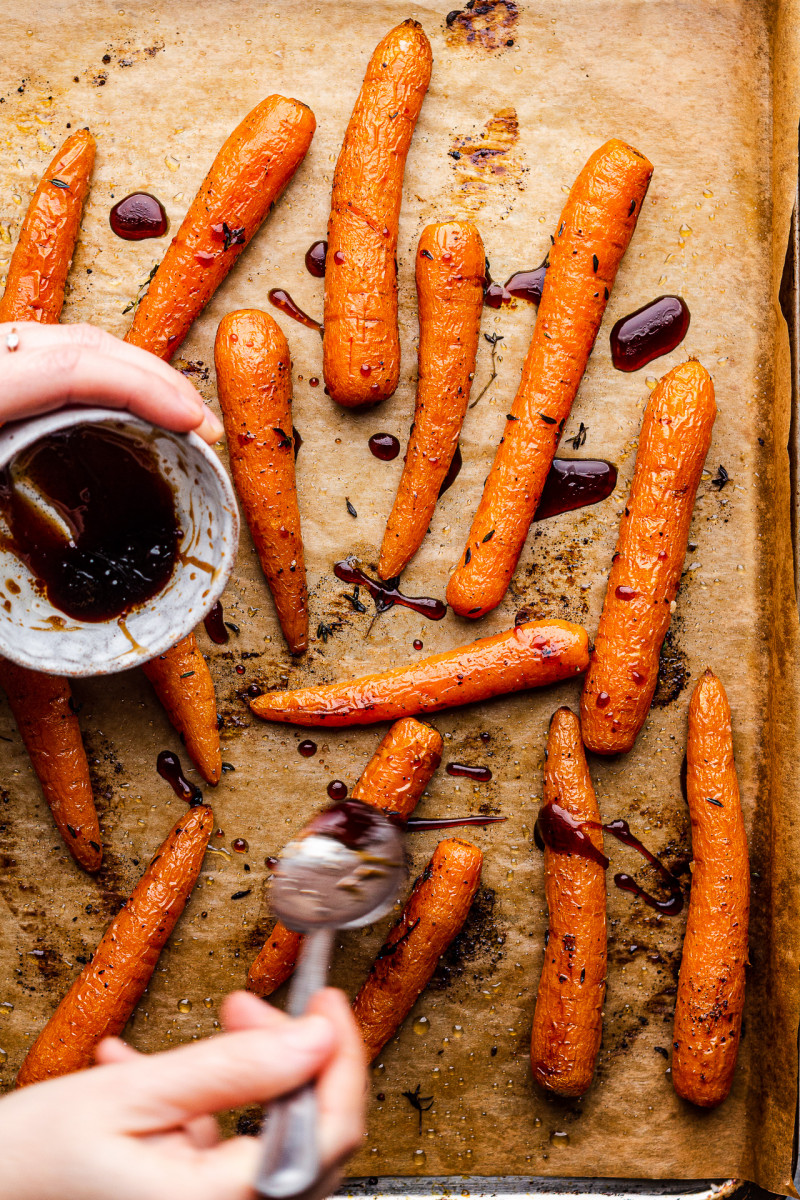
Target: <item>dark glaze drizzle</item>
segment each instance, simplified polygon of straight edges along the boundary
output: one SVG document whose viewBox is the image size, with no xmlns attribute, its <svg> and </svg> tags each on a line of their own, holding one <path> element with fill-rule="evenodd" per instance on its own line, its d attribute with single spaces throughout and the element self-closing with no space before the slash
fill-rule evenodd
<svg viewBox="0 0 800 1200">
<path fill-rule="evenodd" d="M 541 806 L 534 830 L 535 843 L 542 849 L 546 846 L 558 852 L 576 854 L 596 862 L 605 869 L 610 861 L 592 842 L 584 830 L 588 828 L 602 829 L 630 848 L 638 852 L 658 871 L 669 890 L 667 899 L 660 899 L 645 891 L 634 878 L 624 872 L 614 875 L 614 883 L 619 889 L 630 892 L 663 915 L 675 916 L 682 911 L 684 900 L 679 880 L 631 831 L 627 821 L 619 819 L 603 824 L 591 821 L 580 822 L 560 806 L 554 803 Z"/>
<path fill-rule="evenodd" d="M 489 782 L 492 778 L 492 772 L 488 767 L 482 766 L 476 766 L 454 762 L 448 762 L 445 769 L 448 775 L 459 777 L 466 777 L 478 782 Z"/>
<path fill-rule="evenodd" d="M 343 781 L 334 779 L 327 786 L 327 792 L 330 798 L 335 801 L 343 801 L 347 796 L 348 790 L 347 786 Z"/>
<path fill-rule="evenodd" d="M 382 461 L 392 461 L 399 455 L 400 449 L 400 442 L 395 436 L 388 433 L 383 432 L 374 434 L 369 438 L 368 443 L 370 451 L 374 457 Z"/>
<path fill-rule="evenodd" d="M 615 322 L 610 335 L 611 352 L 613 365 L 620 371 L 629 372 L 636 371 L 653 360 L 670 352 L 682 342 L 686 335 L 690 322 L 690 311 L 682 298 L 674 295 L 664 295 Z"/>
<path fill-rule="evenodd" d="M 20 475 L 30 482 L 60 516 L 70 535 L 69 539 L 17 490 L 9 466 L 0 473 L 0 508 L 12 533 L 7 545 L 28 566 L 53 605 L 71 617 L 89 622 L 119 618 L 160 592 L 170 578 L 177 557 L 180 536 L 173 492 L 160 472 L 154 454 L 147 445 L 91 424 L 60 431 L 41 439 L 16 459 Z"/>
<path fill-rule="evenodd" d="M 305 264 L 309 273 L 316 278 L 322 278 L 325 274 L 325 264 L 328 246 L 327 240 L 317 240 L 308 249 L 305 254 Z"/>
<path fill-rule="evenodd" d="M 268 291 L 268 298 L 272 305 L 299 323 L 322 334 L 322 324 L 311 317 L 300 308 L 285 289 L 275 288 Z"/>
<path fill-rule="evenodd" d="M 206 632 L 209 637 L 215 644 L 222 645 L 227 643 L 229 639 L 229 633 L 224 621 L 223 607 L 220 601 L 217 601 L 211 609 L 204 619 L 204 625 Z"/>
<path fill-rule="evenodd" d="M 451 487 L 461 470 L 463 462 L 460 444 L 457 444 L 450 465 L 442 483 L 438 494 L 439 498 Z"/>
<path fill-rule="evenodd" d="M 374 601 L 378 614 L 387 611 L 396 604 L 410 609 L 416 613 L 432 620 L 440 620 L 446 615 L 447 606 L 442 600 L 426 597 L 407 597 L 397 589 L 397 579 L 382 582 L 373 579 L 357 566 L 354 557 L 351 556 L 334 564 L 334 573 L 339 580 L 364 587 Z"/>
<path fill-rule="evenodd" d="M 507 817 L 498 815 L 492 816 L 476 815 L 472 816 L 447 818 L 419 818 L 411 817 L 405 823 L 405 827 L 408 832 L 414 832 L 464 826 L 486 826 L 490 824 L 505 822 Z"/>
<path fill-rule="evenodd" d="M 203 795 L 201 789 L 195 784 L 190 783 L 185 777 L 180 759 L 174 752 L 163 750 L 158 754 L 156 766 L 158 774 L 170 785 L 177 796 L 193 807 L 203 803 Z"/>
<path fill-rule="evenodd" d="M 375 835 L 375 826 L 383 819 L 376 811 L 360 801 L 351 799 L 336 803 L 323 810 L 314 817 L 306 828 L 306 833 L 327 836 L 338 840 L 349 848 L 356 850 L 367 848 L 371 845 Z"/>
<path fill-rule="evenodd" d="M 536 268 L 515 272 L 503 286 L 492 279 L 487 261 L 484 282 L 484 304 L 491 308 L 497 309 L 515 299 L 522 299 L 538 305 L 541 299 L 547 268 L 547 261 Z"/>
<path fill-rule="evenodd" d="M 110 209 L 109 224 L 114 233 L 123 240 L 142 240 L 161 237 L 168 231 L 168 220 L 164 207 L 156 197 L 146 192 L 133 192 L 119 201 Z"/>
<path fill-rule="evenodd" d="M 309 739 L 300 742 L 297 748 L 300 755 L 307 758 L 312 757 L 317 753 L 317 744 Z"/>
<path fill-rule="evenodd" d="M 617 481 L 617 468 L 605 460 L 578 459 L 574 460 L 555 458 L 549 471 L 534 518 L 537 522 L 564 512 L 573 511 L 602 501 L 612 493 Z"/>
</svg>

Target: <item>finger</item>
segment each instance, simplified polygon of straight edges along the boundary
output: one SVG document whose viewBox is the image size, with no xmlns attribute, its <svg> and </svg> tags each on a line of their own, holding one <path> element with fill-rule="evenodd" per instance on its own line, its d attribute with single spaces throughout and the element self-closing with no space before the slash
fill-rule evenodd
<svg viewBox="0 0 800 1200">
<path fill-rule="evenodd" d="M 140 1053 L 121 1039 L 114 1037 L 107 1037 L 100 1042 L 95 1051 L 95 1064 L 100 1065 L 108 1065 L 127 1062 L 140 1057 Z"/>
<path fill-rule="evenodd" d="M 191 1144 L 197 1149 L 207 1149 L 216 1145 L 219 1140 L 219 1125 L 213 1116 L 200 1116 L 185 1122 L 183 1128 Z M 98 1066 L 127 1062 L 141 1057 L 141 1053 L 119 1038 L 105 1038 L 98 1046 L 95 1052 L 95 1061 Z"/>
<path fill-rule="evenodd" d="M 309 1012 L 325 1017 L 336 1031 L 336 1052 L 328 1061 L 317 1081 L 317 1092 L 321 1123 L 321 1148 L 323 1161 L 330 1167 L 342 1162 L 359 1147 L 364 1135 L 367 1076 L 366 1054 L 363 1041 L 346 996 L 337 989 L 328 988 L 315 995 L 309 1006 Z"/>
<path fill-rule="evenodd" d="M 250 992 L 238 991 L 228 994 L 220 1007 L 220 1020 L 226 1030 L 232 1031 L 261 1028 L 277 1028 L 291 1020 L 287 1015 Z"/>
<path fill-rule="evenodd" d="M 93 325 L 86 323 L 60 325 L 46 325 L 35 322 L 0 323 L 0 356 L 5 348 L 7 334 L 13 330 L 17 335 L 18 341 L 17 354 L 63 345 L 72 345 L 106 356 L 114 357 L 122 362 L 150 371 L 172 385 L 190 401 L 199 397 L 194 385 L 179 371 L 157 356 L 139 347 L 130 344 Z"/>
<path fill-rule="evenodd" d="M 42 348 L 23 355 L 8 355 L 3 361 L 2 389 L 0 393 L 0 418 L 7 420 L 48 411 L 69 403 L 88 404 L 99 403 L 112 408 L 125 408 L 152 422 L 183 432 L 198 427 L 208 414 L 198 393 L 188 397 L 151 370 L 76 346 L 62 345 Z"/>
<path fill-rule="evenodd" d="M 110 1115 L 116 1126 L 132 1133 L 154 1132 L 179 1126 L 192 1118 L 251 1103 L 266 1103 L 317 1076 L 333 1053 L 337 1031 L 329 1020 L 316 1014 L 286 1022 L 276 1028 L 234 1032 L 109 1067 L 93 1074 L 100 1108 L 106 1096 L 115 1111 Z"/>
</svg>

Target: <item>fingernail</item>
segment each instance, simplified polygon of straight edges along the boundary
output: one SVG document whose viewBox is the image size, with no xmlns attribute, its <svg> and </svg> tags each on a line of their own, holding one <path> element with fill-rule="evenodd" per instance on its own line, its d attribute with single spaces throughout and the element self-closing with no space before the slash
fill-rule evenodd
<svg viewBox="0 0 800 1200">
<path fill-rule="evenodd" d="M 334 1037 L 334 1031 L 330 1022 L 321 1016 L 311 1015 L 294 1020 L 282 1033 L 282 1038 L 290 1048 L 300 1050 L 306 1053 L 317 1053 L 330 1047 Z"/>
<path fill-rule="evenodd" d="M 223 425 L 213 412 L 206 410 L 202 422 L 196 427 L 195 432 L 205 440 L 210 443 L 219 441 L 224 432 Z"/>
</svg>

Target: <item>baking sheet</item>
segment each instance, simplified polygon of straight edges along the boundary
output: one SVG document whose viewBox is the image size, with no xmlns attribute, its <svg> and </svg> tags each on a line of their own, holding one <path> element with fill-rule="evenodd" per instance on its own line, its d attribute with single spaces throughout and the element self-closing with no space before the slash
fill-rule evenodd
<svg viewBox="0 0 800 1200">
<path fill-rule="evenodd" d="M 311 103 L 319 126 L 307 159 L 265 226 L 187 338 L 179 361 L 213 402 L 213 336 L 221 315 L 239 306 L 268 307 L 267 290 L 284 286 L 311 315 L 322 316 L 322 285 L 303 268 L 304 250 L 325 232 L 333 165 L 368 56 L 383 33 L 410 14 L 421 20 L 434 46 L 434 75 L 409 158 L 399 248 L 403 366 L 398 393 L 374 413 L 340 412 L 323 393 L 320 338 L 277 313 L 293 348 L 300 498 L 310 585 L 311 626 L 341 624 L 296 664 L 288 657 L 247 536 L 223 603 L 240 632 L 223 648 L 199 634 L 217 683 L 227 772 L 212 799 L 220 830 L 193 898 L 127 1031 L 133 1044 L 148 1051 L 214 1031 L 221 995 L 242 982 L 270 924 L 264 862 L 323 801 L 330 778 L 354 782 L 384 728 L 320 732 L 315 759 L 296 754 L 303 731 L 256 722 L 239 693 L 255 680 L 270 687 L 342 678 L 412 656 L 415 637 L 432 653 L 508 626 L 519 607 L 596 626 L 620 512 L 632 474 L 639 426 L 651 381 L 692 352 L 713 371 L 720 407 L 658 701 L 632 754 L 591 766 L 605 820 L 624 815 L 646 842 L 676 864 L 690 859 L 688 816 L 678 786 L 690 686 L 708 664 L 725 680 L 734 714 L 737 761 L 751 842 L 753 930 L 745 1032 L 732 1097 L 715 1113 L 695 1113 L 674 1097 L 666 1072 L 683 923 L 656 915 L 613 887 L 609 891 L 609 975 L 603 1043 L 595 1085 L 582 1101 L 555 1101 L 532 1090 L 527 1047 L 546 922 L 541 857 L 531 846 L 548 718 L 557 704 L 578 702 L 571 684 L 436 716 L 449 759 L 491 766 L 493 782 L 479 785 L 438 773 L 418 811 L 431 816 L 500 809 L 508 823 L 465 833 L 485 849 L 484 887 L 470 925 L 374 1071 L 366 1147 L 348 1166 L 353 1175 L 549 1175 L 670 1178 L 749 1177 L 778 1192 L 790 1189 L 798 1019 L 796 621 L 788 514 L 789 347 L 776 299 L 789 227 L 797 155 L 796 5 L 746 0 L 586 0 L 582 3 L 482 1 L 446 26 L 447 2 L 273 3 L 174 0 L 168 5 L 43 0 L 32 10 L 6 4 L 0 62 L 0 270 L 8 258 L 30 193 L 68 126 L 90 125 L 98 139 L 98 161 L 63 320 L 91 320 L 120 335 L 131 319 L 122 313 L 163 251 L 163 242 L 121 243 L 108 229 L 109 206 L 135 188 L 153 191 L 165 204 L 174 232 L 221 140 L 262 96 L 278 90 Z M 602 505 L 535 525 L 505 603 L 476 627 L 451 615 L 436 625 L 405 611 L 355 613 L 330 567 L 349 551 L 373 566 L 402 463 L 373 460 L 366 439 L 381 430 L 405 439 L 413 411 L 415 360 L 414 245 L 427 222 L 470 215 L 479 225 L 496 280 L 542 260 L 567 190 L 589 153 L 610 135 L 628 139 L 656 163 L 653 182 L 564 438 L 563 453 L 608 458 L 619 466 L 618 489 Z M 181 808 L 154 770 L 158 750 L 179 745 L 140 672 L 75 685 L 108 848 L 102 876 L 94 883 L 72 867 L 56 835 L 5 707 L 0 886 L 0 1078 L 8 1087 L 25 1051 Z M 496 380 L 464 421 L 462 473 L 438 506 L 428 538 L 403 579 L 409 593 L 441 595 L 462 546 L 519 374 L 536 311 L 523 303 L 484 314 L 483 332 L 500 334 Z M 665 291 L 683 294 L 693 315 L 687 339 L 674 353 L 630 376 L 612 370 L 607 337 L 615 319 Z M 388 923 L 343 937 L 334 980 L 354 992 L 381 942 Z M 421 1123 L 401 1093 L 417 1085 L 435 1101 Z M 431 854 L 436 834 L 409 839 L 414 872 Z M 612 846 L 613 866 L 649 880 L 640 860 Z M 490 379 L 490 346 L 482 341 L 473 397 Z M 589 432 L 579 453 L 567 441 L 583 421 Z M 732 481 L 720 492 L 710 482 L 721 463 Z M 247 854 L 231 852 L 233 838 L 247 839 Z"/>
</svg>

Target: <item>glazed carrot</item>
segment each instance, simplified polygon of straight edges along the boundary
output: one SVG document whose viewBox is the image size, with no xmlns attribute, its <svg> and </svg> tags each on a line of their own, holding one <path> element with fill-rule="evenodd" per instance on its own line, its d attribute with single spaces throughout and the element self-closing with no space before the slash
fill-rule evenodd
<svg viewBox="0 0 800 1200">
<path fill-rule="evenodd" d="M 96 1047 L 103 1038 L 120 1034 L 149 982 L 161 952 L 185 906 L 200 871 L 213 824 L 211 808 L 200 805 L 183 814 L 164 841 L 130 897 L 105 932 L 92 959 L 80 973 L 27 1054 L 16 1080 L 19 1087 L 91 1067 Z"/>
<path fill-rule="evenodd" d="M 687 794 L 692 830 L 693 869 L 689 910 L 680 971 L 673 1032 L 672 1083 L 679 1096 L 701 1107 L 715 1107 L 726 1098 L 732 1085 L 741 1030 L 748 949 L 749 891 L 750 880 L 747 845 L 733 754 L 730 706 L 722 684 L 708 669 L 696 685 L 690 702 L 687 750 Z"/>
<path fill-rule="evenodd" d="M 712 379 L 700 363 L 690 360 L 671 370 L 652 392 L 643 420 L 630 495 L 621 522 L 596 641 L 581 700 L 581 721 L 584 744 L 595 753 L 611 754 L 630 750 L 646 718 L 657 682 L 660 649 L 668 629 L 684 563 L 695 496 L 710 442 L 716 409 Z"/>
<path fill-rule="evenodd" d="M 191 633 L 164 654 L 143 665 L 144 671 L 166 711 L 170 721 L 182 738 L 188 753 L 208 783 L 217 784 L 221 775 L 221 754 L 214 687 L 208 667 L 198 646 L 194 633 Z"/>
<path fill-rule="evenodd" d="M 605 870 L 601 863 L 577 854 L 559 851 L 545 844 L 545 886 L 549 915 L 549 928 L 534 1015 L 531 1044 L 531 1060 L 534 1080 L 548 1090 L 563 1096 L 582 1096 L 591 1084 L 602 1034 L 602 1013 L 606 982 L 606 897 Z M 603 848 L 600 814 L 585 757 L 578 717 L 564 706 L 554 713 L 549 729 L 544 774 L 543 806 L 556 804 L 584 825 L 584 832 L 601 856 Z"/>
<path fill-rule="evenodd" d="M 626 143 L 613 138 L 591 156 L 572 188 L 557 229 L 531 344 L 523 367 L 522 378 L 471 529 L 466 550 L 446 589 L 448 602 L 459 615 L 478 618 L 500 603 L 515 569 L 591 351 L 622 256 L 632 236 L 653 169 L 652 164 Z"/>
<path fill-rule="evenodd" d="M 295 691 L 267 693 L 251 702 L 252 711 L 262 719 L 303 725 L 335 727 L 371 723 L 471 703 L 518 690 L 550 684 L 585 671 L 588 661 L 588 635 L 582 627 L 558 620 L 526 622 L 513 629 L 408 665 L 344 683 L 324 685 Z"/>
<path fill-rule="evenodd" d="M 8 270 L 6 288 L 0 303 L 0 321 L 36 321 L 42 323 L 57 323 L 63 306 L 66 282 L 76 242 L 95 157 L 95 138 L 85 129 L 77 131 L 66 140 L 48 166 L 29 205 Z"/>
<path fill-rule="evenodd" d="M 432 54 L 427 37 L 417 21 L 407 20 L 388 33 L 376 48 L 367 67 L 364 82 L 352 112 L 334 174 L 326 260 L 323 351 L 325 384 L 334 400 L 347 407 L 371 405 L 390 396 L 398 386 L 400 355 L 397 315 L 397 255 L 398 225 L 406 158 L 431 74 Z"/>
<path fill-rule="evenodd" d="M 379 809 L 388 815 L 393 813 L 405 821 L 412 813 L 441 760 L 442 739 L 438 732 L 409 716 L 394 723 L 370 760 L 352 791 L 352 797 Z M 302 939 L 301 935 L 285 928 L 281 922 L 277 922 L 250 970 L 247 987 L 265 998 L 288 979 L 295 967 Z"/>
<path fill-rule="evenodd" d="M 71 704 L 71 691 L 67 679 L 25 669 L 0 656 L 0 685 L 6 693 L 11 710 L 56 825 L 76 863 L 88 872 L 98 871 L 102 860 L 101 837 L 86 755 L 77 718 Z"/>
<path fill-rule="evenodd" d="M 390 932 L 354 1002 L 353 1011 L 363 1037 L 369 1061 L 375 1058 L 395 1033 L 432 977 L 440 958 L 463 926 L 480 883 L 482 854 L 478 848 L 460 839 L 448 839 L 439 843 L 423 874 L 417 879 L 399 921 Z"/>
<path fill-rule="evenodd" d="M 232 475 L 290 652 L 297 655 L 307 649 L 308 615 L 306 576 L 295 476 L 291 406 L 291 362 L 287 340 L 277 323 L 267 314 L 253 309 L 231 313 L 220 322 L 214 346 L 219 399 L 225 425 Z"/>
<path fill-rule="evenodd" d="M 253 237 L 306 155 L 315 130 L 315 119 L 310 109 L 299 101 L 272 94 L 249 113 L 224 142 L 135 313 L 134 322 L 125 339 L 167 360 L 176 352 L 196 318 Z"/>
<path fill-rule="evenodd" d="M 475 364 L 483 300 L 485 257 L 482 240 L 475 226 L 465 221 L 427 226 L 420 237 L 416 263 L 416 278 L 420 336 L 418 354 L 418 378 L 415 414 L 397 495 L 387 523 L 380 555 L 379 574 L 384 580 L 399 576 L 421 544 L 430 523 L 441 488 L 455 452 L 468 402 Z"/>
</svg>

